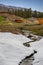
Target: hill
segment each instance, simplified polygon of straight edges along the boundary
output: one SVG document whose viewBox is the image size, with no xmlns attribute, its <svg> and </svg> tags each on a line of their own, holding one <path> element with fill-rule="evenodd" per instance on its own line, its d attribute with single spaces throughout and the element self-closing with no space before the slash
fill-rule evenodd
<svg viewBox="0 0 43 65">
<path fill-rule="evenodd" d="M 14 22 L 15 21 L 21 23 L 19 22 L 23 22 L 31 24 L 33 23 L 34 24 L 43 24 L 43 12 L 39 12 L 35 10 L 36 11 L 32 11 L 32 9 L 30 7 L 29 9 L 25 8 L 12 6 L 8 6 L 1 4 L 0 5 L 0 15 L 6 17 L 4 18 L 8 18 L 6 19 Z M 28 20 L 31 19 L 33 20 Z M 16 16 L 15 17 L 15 15 L 16 15 Z"/>
<path fill-rule="evenodd" d="M 7 32 L 18 33 L 22 33 L 22 30 L 27 30 L 31 31 L 35 34 L 43 36 L 43 25 L 40 24 L 43 24 L 43 18 L 42 14 L 43 16 L 42 12 L 40 13 L 41 12 L 33 11 L 30 9 L 23 8 L 11 6 L 7 6 L 0 4 L 0 31 L 3 32 Z M 39 13 L 41 14 L 39 15 L 38 13 Z M 37 13 L 38 15 L 36 15 Z M 29 12 L 31 13 L 28 13 Z M 28 16 L 27 17 L 27 15 L 28 15 Z M 40 31 L 40 32 L 39 33 L 39 31 Z"/>
</svg>

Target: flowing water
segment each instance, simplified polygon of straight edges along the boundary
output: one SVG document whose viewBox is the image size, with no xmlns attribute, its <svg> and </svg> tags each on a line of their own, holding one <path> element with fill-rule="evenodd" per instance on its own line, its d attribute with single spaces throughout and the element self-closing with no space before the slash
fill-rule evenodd
<svg viewBox="0 0 43 65">
<path fill-rule="evenodd" d="M 33 65 L 34 57 L 32 55 L 31 57 L 23 60 L 19 65 Z"/>
<path fill-rule="evenodd" d="M 33 65 L 34 57 L 35 52 L 31 57 L 25 58 L 25 59 L 21 61 L 19 65 Z M 30 31 L 25 31 L 23 30 L 24 35 L 27 37 L 28 37 L 30 33 L 28 32 Z M 36 42 L 38 39 L 38 41 L 42 38 L 40 36 L 36 37 L 35 35 L 36 39 Z M 33 35 L 33 37 L 34 37 L 34 36 Z M 33 38 L 33 40 L 34 40 L 34 39 Z"/>
</svg>

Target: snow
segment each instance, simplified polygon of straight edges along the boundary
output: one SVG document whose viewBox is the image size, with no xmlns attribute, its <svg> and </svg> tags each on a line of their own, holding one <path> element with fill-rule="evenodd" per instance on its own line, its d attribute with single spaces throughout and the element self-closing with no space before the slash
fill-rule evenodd
<svg viewBox="0 0 43 65">
<path fill-rule="evenodd" d="M 33 53 L 33 49 L 30 47 L 25 47 L 23 44 L 23 43 L 31 41 L 31 40 L 20 34 L 19 35 L 10 33 L 5 32 L 7 33 L 3 32 L 5 33 L 0 32 L 0 65 L 18 65 L 21 60 L 25 58 L 25 57 L 31 55 L 29 54 Z"/>
<path fill-rule="evenodd" d="M 41 40 L 34 42 L 31 43 L 32 48 L 37 51 L 37 54 L 34 55 L 35 61 L 34 59 L 33 65 L 43 65 L 43 37 Z"/>
<path fill-rule="evenodd" d="M 33 53 L 33 50 L 36 50 L 37 52 L 34 56 L 35 60 L 33 61 L 33 65 L 43 65 L 43 38 L 38 41 L 32 42 L 30 43 L 31 47 L 26 47 L 22 44 L 26 42 L 33 41 L 31 40 L 28 38 L 27 38 L 24 36 L 20 34 L 14 34 L 6 32 L 7 33 L 3 32 L 5 33 L 0 32 L 0 65 L 19 65 L 19 62 L 23 60 L 21 59 L 23 59 L 27 56 L 28 56 Z"/>
</svg>

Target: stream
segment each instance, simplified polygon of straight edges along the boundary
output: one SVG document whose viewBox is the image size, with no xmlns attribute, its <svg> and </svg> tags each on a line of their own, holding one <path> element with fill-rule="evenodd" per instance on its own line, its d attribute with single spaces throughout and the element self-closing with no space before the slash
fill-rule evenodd
<svg viewBox="0 0 43 65">
<path fill-rule="evenodd" d="M 32 56 L 31 54 L 30 58 L 29 56 L 21 61 L 19 64 L 20 65 L 33 65 L 33 61 L 35 60 L 34 55 L 35 54 L 34 52 Z M 41 38 L 41 36 L 32 35 L 31 37 L 28 37 L 34 41 L 31 42 L 39 41 Z M 30 35 L 29 31 L 27 31 L 23 30 L 24 35 L 27 37 Z M 29 45 L 31 43 L 30 41 Z M 37 53 L 37 52 L 36 51 L 36 53 Z"/>
<path fill-rule="evenodd" d="M 34 57 L 32 55 L 31 57 L 23 60 L 19 65 L 32 65 L 32 63 L 34 59 Z"/>
</svg>

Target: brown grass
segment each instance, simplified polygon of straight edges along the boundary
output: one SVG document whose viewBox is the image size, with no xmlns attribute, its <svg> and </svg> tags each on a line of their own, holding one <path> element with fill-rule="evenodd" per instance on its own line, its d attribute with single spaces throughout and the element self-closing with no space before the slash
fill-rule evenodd
<svg viewBox="0 0 43 65">
<path fill-rule="evenodd" d="M 43 18 L 38 18 L 39 24 L 43 24 Z"/>
<path fill-rule="evenodd" d="M 0 21 L 0 31 L 3 32 L 10 32 L 18 34 L 18 33 L 22 33 L 21 29 L 28 30 L 29 30 L 38 35 L 39 35 L 43 36 L 43 25 L 32 25 L 34 24 L 30 25 L 29 26 L 29 22 L 28 25 L 26 25 L 27 20 L 23 18 L 13 15 L 8 14 L 4 13 L 6 14 L 0 14 L 1 16 L 5 17 L 6 20 L 4 21 Z M 14 21 L 13 23 L 13 19 L 16 19 L 19 18 L 23 20 L 23 22 L 21 23 L 17 23 Z M 39 24 L 43 24 L 43 18 L 37 18 L 37 19 L 39 22 Z M 23 23 L 24 21 L 25 23 L 25 24 Z"/>
</svg>

